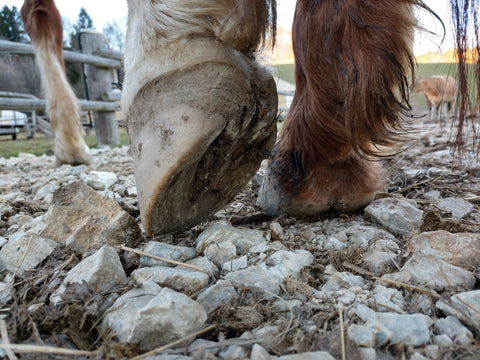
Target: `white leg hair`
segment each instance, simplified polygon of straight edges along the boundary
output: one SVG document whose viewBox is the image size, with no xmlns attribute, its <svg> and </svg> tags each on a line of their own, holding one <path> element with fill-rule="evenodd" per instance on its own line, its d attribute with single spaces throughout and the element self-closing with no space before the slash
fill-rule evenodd
<svg viewBox="0 0 480 360">
<path fill-rule="evenodd" d="M 243 64 L 242 70 L 253 78 L 265 78 L 270 75 L 270 71 L 265 67 L 253 62 L 236 50 L 238 38 L 238 29 L 234 32 L 229 25 L 237 21 L 232 17 L 238 1 L 230 0 L 206 0 L 198 1 L 188 0 L 184 1 L 172 0 L 128 0 L 128 19 L 124 61 L 125 69 L 125 76 L 122 94 L 122 109 L 125 119 L 133 99 L 140 89 L 151 80 L 168 72 L 206 62 L 215 62 Z"/>
</svg>

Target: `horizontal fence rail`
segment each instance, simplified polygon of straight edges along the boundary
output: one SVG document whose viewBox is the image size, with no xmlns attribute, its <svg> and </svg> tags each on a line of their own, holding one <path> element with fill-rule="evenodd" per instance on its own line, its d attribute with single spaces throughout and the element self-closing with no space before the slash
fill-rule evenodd
<svg viewBox="0 0 480 360">
<path fill-rule="evenodd" d="M 47 105 L 47 101 L 42 99 L 18 99 L 0 98 L 0 109 L 7 110 L 17 110 L 21 111 L 32 110 L 45 110 Z M 81 99 L 79 100 L 81 107 L 81 109 L 85 111 L 116 111 L 120 110 L 120 102 L 113 102 L 91 101 Z"/>
<path fill-rule="evenodd" d="M 122 67 L 120 59 L 121 59 L 117 52 L 105 52 L 107 51 L 98 52 L 98 55 L 92 55 L 64 50 L 63 54 L 66 61 L 77 63 L 82 63 L 102 68 L 111 68 L 118 69 Z M 0 53 L 12 53 L 22 55 L 34 56 L 35 55 L 33 46 L 28 44 L 18 43 L 4 40 L 0 40 Z M 105 58 L 107 57 L 116 57 L 114 58 Z"/>
</svg>

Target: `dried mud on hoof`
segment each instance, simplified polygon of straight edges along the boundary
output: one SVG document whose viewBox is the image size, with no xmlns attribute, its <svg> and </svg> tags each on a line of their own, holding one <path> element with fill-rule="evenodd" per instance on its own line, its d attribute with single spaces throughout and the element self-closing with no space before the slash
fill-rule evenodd
<svg viewBox="0 0 480 360">
<path fill-rule="evenodd" d="M 156 235 L 185 230 L 205 220 L 213 213 L 232 200 L 254 175 L 263 159 L 268 156 L 276 138 L 276 118 L 277 100 L 275 84 L 271 76 L 264 80 L 248 79 L 247 75 L 233 66 L 225 63 L 203 63 L 192 67 L 168 73 L 150 82 L 139 91 L 130 108 L 127 121 L 136 178 L 142 223 L 147 232 Z"/>
</svg>

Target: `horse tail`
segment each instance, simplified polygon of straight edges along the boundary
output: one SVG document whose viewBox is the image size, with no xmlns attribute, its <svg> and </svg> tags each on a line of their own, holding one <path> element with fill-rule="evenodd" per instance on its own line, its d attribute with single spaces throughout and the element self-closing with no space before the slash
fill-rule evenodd
<svg viewBox="0 0 480 360">
<path fill-rule="evenodd" d="M 49 49 L 53 51 L 57 58 L 59 63 L 64 70 L 63 47 L 63 31 L 60 14 L 58 10 L 54 4 L 53 0 L 26 0 L 21 10 L 21 14 L 25 30 L 30 37 L 35 46 Z"/>
<path fill-rule="evenodd" d="M 65 163 L 71 164 L 90 163 L 90 157 L 87 147 L 82 137 L 83 133 L 80 115 L 80 105 L 68 81 L 65 71 L 65 65 L 63 55 L 63 31 L 60 14 L 53 0 L 26 0 L 21 10 L 21 14 L 25 29 L 32 41 L 36 55 L 36 59 L 41 71 L 42 83 L 47 99 L 47 112 L 49 116 L 52 129 L 55 135 L 55 146 L 54 150 L 56 157 L 57 165 Z"/>
<path fill-rule="evenodd" d="M 469 1 L 450 0 L 452 20 L 455 32 L 455 53 L 458 63 L 458 68 L 457 83 L 458 89 L 456 103 L 458 115 L 457 119 L 458 123 L 458 127 L 455 142 L 455 151 L 460 155 L 463 151 L 464 140 L 463 136 L 465 123 L 469 115 L 475 114 L 480 105 L 480 21 L 479 10 L 480 6 L 477 1 L 467 2 Z M 474 116 L 470 116 L 474 145 L 476 141 L 476 150 L 480 151 L 479 131 L 476 131 L 476 126 L 474 122 Z M 471 46 L 472 40 L 476 45 L 473 50 L 474 62 L 473 67 L 469 63 L 469 53 L 468 48 Z M 477 98 L 475 99 L 469 95 L 472 91 L 469 86 L 470 79 L 474 79 L 474 86 L 476 86 Z M 473 40 L 469 35 L 472 19 L 473 21 Z"/>
</svg>

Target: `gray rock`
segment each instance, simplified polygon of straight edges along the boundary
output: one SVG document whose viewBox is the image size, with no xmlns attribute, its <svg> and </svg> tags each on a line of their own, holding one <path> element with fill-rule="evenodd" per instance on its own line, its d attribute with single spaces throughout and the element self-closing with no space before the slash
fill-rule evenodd
<svg viewBox="0 0 480 360">
<path fill-rule="evenodd" d="M 233 243 L 228 240 L 226 240 L 220 243 L 212 243 L 208 245 L 204 252 L 205 257 L 212 261 L 216 266 L 221 267 L 226 262 L 235 259 L 237 256 L 237 249 Z"/>
<path fill-rule="evenodd" d="M 422 222 L 423 211 L 418 209 L 407 200 L 392 198 L 383 198 L 375 201 L 365 208 L 365 212 L 371 216 L 376 221 L 397 235 L 412 235 L 419 232 L 419 228 Z"/>
<path fill-rule="evenodd" d="M 239 295 L 238 294 L 231 282 L 224 280 L 220 280 L 216 282 L 216 283 L 199 293 L 197 297 L 197 302 L 200 303 L 209 314 L 215 310 L 221 305 L 232 301 L 237 299 Z"/>
<path fill-rule="evenodd" d="M 360 276 L 354 275 L 348 272 L 337 272 L 330 276 L 327 282 L 322 286 L 321 291 L 325 292 L 330 291 L 336 291 L 352 287 L 357 286 L 362 288 L 366 286 L 364 279 Z"/>
<path fill-rule="evenodd" d="M 430 190 L 424 194 L 424 198 L 427 200 L 436 200 L 440 199 L 441 195 L 440 191 L 436 190 Z"/>
<path fill-rule="evenodd" d="M 0 268 L 4 268 L 22 278 L 24 278 L 29 275 L 29 272 L 35 271 L 36 267 L 53 252 L 55 248 L 58 244 L 51 240 L 32 233 L 18 232 L 11 236 L 10 237 L 8 243 L 4 245 L 0 251 Z"/>
<path fill-rule="evenodd" d="M 243 346 L 228 346 L 219 353 L 219 358 L 223 360 L 243 360 L 248 358 L 248 354 L 249 352 L 247 348 Z"/>
<path fill-rule="evenodd" d="M 442 199 L 437 202 L 436 205 L 439 209 L 452 214 L 452 216 L 459 220 L 474 210 L 474 205 L 469 202 L 462 199 L 458 198 L 449 197 L 449 198 Z"/>
<path fill-rule="evenodd" d="M 108 189 L 116 183 L 118 179 L 116 174 L 111 172 L 99 171 L 92 171 L 88 174 L 81 174 L 80 177 L 85 183 L 94 189 L 98 191 L 102 191 Z"/>
<path fill-rule="evenodd" d="M 441 347 L 450 347 L 454 345 L 453 342 L 448 335 L 444 334 L 440 334 L 442 335 L 438 335 L 434 336 L 434 343 Z"/>
<path fill-rule="evenodd" d="M 362 347 L 357 349 L 358 352 L 360 357 L 360 360 L 376 360 L 376 350 L 373 348 L 364 348 Z"/>
<path fill-rule="evenodd" d="M 203 339 L 199 338 L 192 342 L 187 348 L 187 352 L 191 355 L 195 356 L 196 355 L 202 354 L 203 355 L 207 353 L 214 355 L 217 355 L 219 351 L 219 346 L 216 342 Z"/>
<path fill-rule="evenodd" d="M 85 258 L 72 269 L 67 274 L 60 287 L 51 295 L 50 300 L 55 306 L 62 300 L 62 296 L 72 285 L 79 284 L 83 284 L 89 288 L 99 292 L 109 291 L 124 286 L 127 282 L 127 278 L 118 255 L 114 249 L 108 246 L 104 246 L 92 255 Z"/>
<path fill-rule="evenodd" d="M 250 356 L 250 360 L 271 360 L 276 358 L 276 357 L 271 355 L 260 345 L 256 343 L 254 344 L 253 344 Z"/>
<path fill-rule="evenodd" d="M 391 269 L 394 265 L 394 263 L 397 259 L 397 255 L 391 252 L 380 251 L 375 249 L 371 248 L 364 254 L 363 258 L 363 262 L 369 271 L 375 274 L 379 275 L 383 274 Z"/>
<path fill-rule="evenodd" d="M 328 236 L 324 243 L 323 248 L 327 250 L 339 250 L 343 249 L 347 247 L 347 244 L 341 241 L 335 237 L 333 236 Z"/>
<path fill-rule="evenodd" d="M 278 357 L 277 360 L 335 360 L 335 358 L 331 356 L 328 352 L 324 351 L 317 351 L 315 352 L 306 352 L 297 354 L 285 355 Z"/>
<path fill-rule="evenodd" d="M 394 240 L 395 238 L 392 234 L 382 229 L 376 227 L 359 225 L 355 225 L 343 230 L 334 235 L 336 238 L 341 240 L 343 238 L 345 242 L 347 241 L 352 244 L 359 246 L 365 249 L 380 240 Z M 384 250 L 377 247 L 374 249 L 380 250 Z"/>
<path fill-rule="evenodd" d="M 219 273 L 219 269 L 209 260 L 206 257 L 200 256 L 185 262 L 185 264 L 192 265 L 200 268 L 210 277 L 217 277 Z M 196 270 L 188 267 L 180 266 L 180 265 L 176 267 L 178 267 L 184 270 L 189 271 L 198 271 Z"/>
<path fill-rule="evenodd" d="M 148 281 L 153 281 L 163 287 L 168 287 L 181 292 L 195 293 L 208 285 L 209 277 L 205 272 L 190 271 L 179 268 L 173 268 L 165 266 L 156 266 L 154 267 L 148 267 L 140 268 L 134 271 L 131 276 L 136 282 L 141 283 Z"/>
<path fill-rule="evenodd" d="M 369 320 L 366 324 L 362 326 L 358 325 L 353 325 L 349 327 L 348 331 L 348 335 L 350 339 L 357 345 L 362 347 L 366 347 L 373 348 L 380 347 L 386 344 L 392 336 L 392 332 L 376 320 Z"/>
<path fill-rule="evenodd" d="M 32 217 L 27 215 L 21 214 L 15 214 L 9 218 L 7 224 L 9 227 L 12 226 L 17 225 L 17 226 L 19 229 L 23 227 L 26 224 L 30 223 L 33 219 Z"/>
<path fill-rule="evenodd" d="M 235 271 L 247 268 L 248 264 L 247 254 L 236 259 L 231 260 L 226 262 L 222 264 L 222 270 L 230 272 L 231 271 Z"/>
<path fill-rule="evenodd" d="M 267 260 L 269 266 L 263 263 L 237 271 L 226 274 L 225 279 L 230 281 L 237 287 L 245 287 L 258 292 L 262 296 L 268 299 L 279 293 L 280 285 L 286 277 L 291 275 L 297 277 L 303 268 L 311 264 L 313 257 L 311 253 L 303 250 L 291 251 L 280 250 L 272 254 Z"/>
<path fill-rule="evenodd" d="M 283 227 L 277 222 L 271 222 L 269 226 L 271 234 L 271 239 L 274 241 L 280 241 L 283 239 L 284 233 Z"/>
<path fill-rule="evenodd" d="M 383 313 L 378 313 L 370 309 L 364 305 L 359 305 L 356 310 L 357 315 L 365 321 L 374 320 L 378 321 L 383 326 L 390 330 L 392 334 L 389 342 L 407 345 L 419 346 L 427 344 L 430 338 L 429 326 L 431 319 L 427 316 L 420 314 L 399 314 L 387 312 Z"/>
<path fill-rule="evenodd" d="M 190 247 L 180 246 L 176 246 L 160 242 L 154 241 L 149 241 L 144 247 L 143 251 L 149 254 L 167 259 L 176 261 L 181 262 L 185 262 L 190 260 L 195 257 L 195 249 Z M 140 259 L 140 266 L 177 266 L 173 264 L 159 260 L 154 259 L 143 255 Z"/>
<path fill-rule="evenodd" d="M 377 311 L 395 311 L 399 313 L 403 313 L 406 304 L 401 292 L 395 289 L 385 287 L 381 285 L 376 285 L 374 289 L 373 294 L 376 306 Z"/>
<path fill-rule="evenodd" d="M 234 244 L 237 249 L 239 254 L 243 255 L 253 246 L 257 245 L 264 241 L 263 233 L 261 231 L 236 227 L 234 227 L 226 221 L 221 221 L 212 225 L 199 235 L 196 241 L 196 245 L 197 253 L 202 253 L 211 244 L 219 244 L 227 240 Z"/>
<path fill-rule="evenodd" d="M 442 300 L 440 300 L 436 303 L 436 307 L 440 310 L 449 315 L 453 315 L 454 316 L 465 324 L 471 327 L 476 332 L 476 336 L 480 335 L 480 290 L 467 291 L 469 292 L 458 293 L 450 297 L 449 303 Z"/>
<path fill-rule="evenodd" d="M 471 272 L 450 264 L 443 260 L 431 255 L 428 255 L 418 252 L 411 257 L 403 267 L 402 271 L 410 272 L 411 276 L 410 282 L 414 285 L 426 286 L 435 290 L 441 290 L 452 289 L 456 291 L 461 291 L 473 289 L 475 282 L 475 277 Z"/>
<path fill-rule="evenodd" d="M 201 329 L 205 324 L 207 315 L 202 306 L 185 295 L 168 288 L 163 288 L 152 282 L 144 282 L 141 288 L 133 289 L 121 296 L 106 313 L 103 325 L 114 332 L 119 342 L 124 343 L 138 343 L 142 348 L 149 349 L 167 344 L 172 342 Z"/>
<path fill-rule="evenodd" d="M 47 183 L 39 189 L 37 190 L 35 195 L 33 199 L 35 200 L 33 201 L 38 201 L 42 200 L 46 202 L 51 202 L 51 201 L 53 197 L 53 193 L 59 188 L 58 184 L 54 183 Z"/>
<path fill-rule="evenodd" d="M 456 344 L 461 345 L 472 344 L 473 334 L 455 317 L 450 315 L 445 318 L 438 319 L 435 324 L 434 327 L 438 334 L 444 334 L 448 336 Z"/>
<path fill-rule="evenodd" d="M 2 282 L 0 282 L 0 307 L 1 307 L 11 301 L 13 297 L 14 288 L 9 284 Z"/>
</svg>

